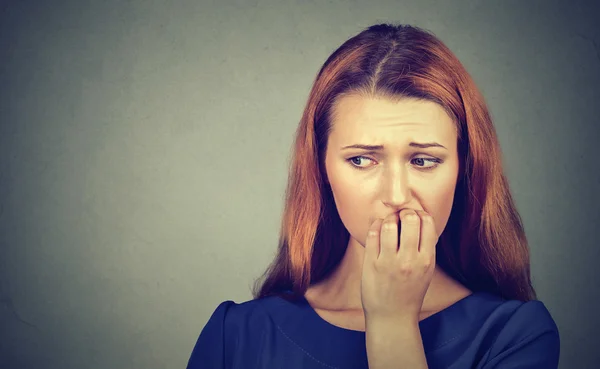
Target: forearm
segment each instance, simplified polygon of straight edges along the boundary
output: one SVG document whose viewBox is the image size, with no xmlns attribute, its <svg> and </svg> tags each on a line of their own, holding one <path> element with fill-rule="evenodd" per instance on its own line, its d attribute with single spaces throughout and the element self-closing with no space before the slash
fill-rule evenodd
<svg viewBox="0 0 600 369">
<path fill-rule="evenodd" d="M 366 320 L 366 345 L 369 369 L 402 369 L 406 368 L 415 369 L 426 369 L 428 368 L 423 346 L 422 339 L 418 323 L 418 319 L 406 319 L 393 322 L 389 320 Z"/>
</svg>

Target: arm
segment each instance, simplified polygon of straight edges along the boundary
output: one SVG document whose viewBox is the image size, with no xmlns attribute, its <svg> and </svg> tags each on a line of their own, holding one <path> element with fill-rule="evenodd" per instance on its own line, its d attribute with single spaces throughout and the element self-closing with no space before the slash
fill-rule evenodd
<svg viewBox="0 0 600 369">
<path fill-rule="evenodd" d="M 398 319 L 397 321 L 383 320 L 366 320 L 366 344 L 369 369 L 427 369 L 428 367 L 425 354 L 418 322 L 418 317 L 413 319 Z"/>
</svg>

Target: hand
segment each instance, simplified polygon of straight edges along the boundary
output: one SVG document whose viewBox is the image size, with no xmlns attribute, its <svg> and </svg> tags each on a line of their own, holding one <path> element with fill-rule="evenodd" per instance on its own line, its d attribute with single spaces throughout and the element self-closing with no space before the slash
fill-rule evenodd
<svg viewBox="0 0 600 369">
<path fill-rule="evenodd" d="M 434 274 L 436 260 L 435 253 L 436 244 L 438 239 L 433 217 L 424 211 L 409 209 L 402 209 L 399 214 L 394 213 L 383 219 L 376 219 L 370 226 L 366 241 L 361 283 L 361 298 L 366 319 L 380 318 L 405 319 L 418 319 L 426 292 Z M 398 240 L 398 228 L 400 228 L 400 240 Z"/>
</svg>

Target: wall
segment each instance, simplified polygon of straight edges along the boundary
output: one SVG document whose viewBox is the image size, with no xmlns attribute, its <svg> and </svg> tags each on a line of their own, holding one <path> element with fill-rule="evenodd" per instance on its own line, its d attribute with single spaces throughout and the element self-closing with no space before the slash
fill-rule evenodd
<svg viewBox="0 0 600 369">
<path fill-rule="evenodd" d="M 433 31 L 456 53 L 480 87 L 491 109 L 503 149 L 506 171 L 531 244 L 533 283 L 561 330 L 561 368 L 590 368 L 600 358 L 592 335 L 600 329 L 596 308 L 600 295 L 594 287 L 600 253 L 594 232 L 599 219 L 597 140 L 600 108 L 600 33 L 593 14 L 600 14 L 591 2 L 525 1 L 478 2 L 474 1 L 195 1 L 0 1 L 0 368 L 184 368 L 200 330 L 218 303 L 229 298 L 239 302 L 251 299 L 249 288 L 275 254 L 291 141 L 313 79 L 328 55 L 342 42 L 371 24 L 382 22 L 410 23 Z"/>
</svg>

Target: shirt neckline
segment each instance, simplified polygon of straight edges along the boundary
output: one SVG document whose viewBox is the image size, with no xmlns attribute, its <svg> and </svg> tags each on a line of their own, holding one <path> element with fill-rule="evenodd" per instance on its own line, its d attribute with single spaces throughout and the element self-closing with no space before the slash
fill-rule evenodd
<svg viewBox="0 0 600 369">
<path fill-rule="evenodd" d="M 366 332 L 364 331 L 345 328 L 337 326 L 329 322 L 319 315 L 306 298 L 305 296 L 300 296 L 300 305 L 310 318 L 312 320 L 321 326 L 332 333 L 357 336 L 365 336 Z M 418 322 L 421 332 L 427 331 L 440 324 L 445 315 L 450 315 L 461 308 L 465 303 L 476 297 L 480 293 L 476 292 L 472 292 L 472 293 L 464 297 L 445 308 L 433 314 Z"/>
<path fill-rule="evenodd" d="M 324 320 L 312 307 L 305 296 L 297 296 L 291 299 L 281 295 L 272 300 L 274 304 L 269 304 L 265 306 L 280 332 L 296 346 L 309 353 L 311 357 L 324 361 L 336 367 L 341 367 L 360 362 L 366 363 L 366 332 L 339 327 Z M 470 329 L 470 322 L 477 318 L 477 312 L 481 309 L 481 305 L 488 301 L 497 301 L 498 297 L 483 291 L 478 291 L 470 294 L 441 310 L 422 320 L 418 324 L 425 351 L 432 352 L 464 336 Z M 283 295 L 288 295 L 292 291 L 285 291 Z M 352 355 L 348 356 L 350 351 Z"/>
</svg>

